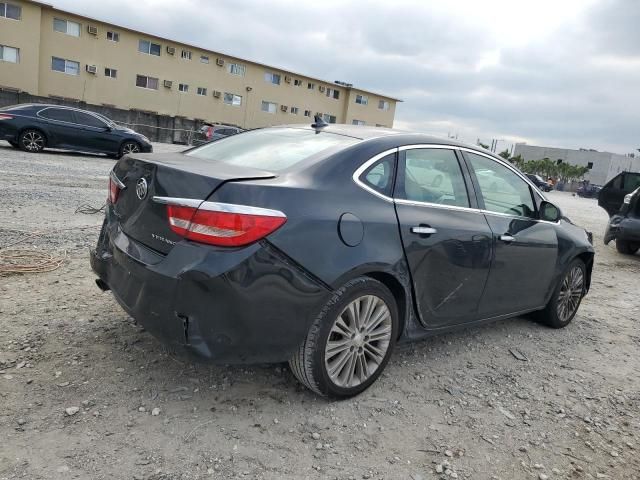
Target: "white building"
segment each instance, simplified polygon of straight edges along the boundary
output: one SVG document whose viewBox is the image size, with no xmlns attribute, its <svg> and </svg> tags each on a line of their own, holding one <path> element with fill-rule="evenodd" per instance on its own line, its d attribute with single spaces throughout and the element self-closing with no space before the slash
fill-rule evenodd
<svg viewBox="0 0 640 480">
<path fill-rule="evenodd" d="M 587 166 L 591 171 L 585 175 L 585 179 L 596 185 L 602 185 L 622 171 L 627 171 L 640 172 L 640 157 L 635 157 L 607 152 L 601 152 L 590 150 L 576 150 L 559 148 L 528 145 L 519 143 L 515 145 L 513 156 L 521 155 L 524 160 L 539 160 L 544 158 L 548 158 L 555 162 L 561 161 L 572 165 Z"/>
</svg>

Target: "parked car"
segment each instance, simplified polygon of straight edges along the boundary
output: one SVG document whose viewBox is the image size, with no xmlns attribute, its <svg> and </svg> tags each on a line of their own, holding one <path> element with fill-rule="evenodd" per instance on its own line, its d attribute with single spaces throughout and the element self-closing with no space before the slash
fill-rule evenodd
<svg viewBox="0 0 640 480">
<path fill-rule="evenodd" d="M 548 192 L 552 190 L 552 186 L 539 175 L 535 174 L 526 173 L 525 175 L 541 190 L 545 192 Z"/>
<path fill-rule="evenodd" d="M 205 143 L 213 141 L 242 132 L 243 130 L 237 127 L 222 125 L 211 125 L 207 124 L 202 126 L 197 132 L 195 132 L 191 142 L 193 146 L 199 146 Z"/>
<path fill-rule="evenodd" d="M 152 146 L 148 138 L 131 129 L 120 126 L 103 115 L 75 108 L 44 104 L 22 104 L 14 106 L 0 108 L 0 139 L 8 141 L 13 147 L 29 152 L 40 152 L 46 148 L 55 148 L 85 152 L 102 153 L 118 158 L 126 154 L 152 151 Z"/>
<path fill-rule="evenodd" d="M 500 158 L 475 147 L 424 135 L 346 125 L 325 125 L 319 120 L 312 126 L 273 127 L 245 132 L 181 153 L 129 155 L 118 162 L 110 174 L 106 219 L 90 261 L 100 289 L 111 290 L 122 307 L 154 335 L 197 356 L 221 363 L 288 362 L 295 376 L 315 393 L 342 398 L 357 394 L 372 384 L 383 370 L 397 342 L 408 342 L 448 330 L 533 312 L 552 328 L 562 328 L 572 321 L 590 284 L 594 253 L 588 232 L 570 222 L 522 173 Z M 509 191 L 493 190 L 478 181 L 479 170 L 509 185 Z"/>
<path fill-rule="evenodd" d="M 634 255 L 640 248 L 640 173 L 634 172 L 622 172 L 607 183 L 600 192 L 598 198 L 598 204 L 608 212 L 610 219 L 605 231 L 604 241 L 605 245 L 615 239 L 617 249 L 620 253 Z"/>
<path fill-rule="evenodd" d="M 597 198 L 602 188 L 602 186 L 591 184 L 581 185 L 576 191 L 577 195 L 584 198 Z"/>
</svg>

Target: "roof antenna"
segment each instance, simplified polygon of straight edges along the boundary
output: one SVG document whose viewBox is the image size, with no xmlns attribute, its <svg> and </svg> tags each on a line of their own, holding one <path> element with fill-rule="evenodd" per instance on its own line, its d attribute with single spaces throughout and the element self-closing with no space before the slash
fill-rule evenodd
<svg viewBox="0 0 640 480">
<path fill-rule="evenodd" d="M 321 129 L 328 126 L 328 125 L 323 119 L 321 115 L 315 115 L 314 118 L 314 123 L 310 126 L 315 129 L 316 129 L 316 133 L 320 133 L 320 129 Z"/>
</svg>

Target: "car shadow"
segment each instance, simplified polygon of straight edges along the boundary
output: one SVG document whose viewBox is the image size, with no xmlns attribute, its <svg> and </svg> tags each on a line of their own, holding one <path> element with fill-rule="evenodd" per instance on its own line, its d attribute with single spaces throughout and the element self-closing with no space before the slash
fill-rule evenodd
<svg viewBox="0 0 640 480">
<path fill-rule="evenodd" d="M 38 154 L 52 154 L 59 155 L 65 157 L 82 157 L 97 158 L 114 159 L 104 154 L 95 153 L 87 152 L 82 152 L 69 150 L 53 149 L 47 148 Z M 0 149 L 3 149 L 7 151 L 12 151 L 21 152 L 27 154 L 31 154 L 31 152 L 27 152 L 16 148 L 12 146 L 5 142 L 0 142 Z M 38 155 L 37 153 L 32 155 Z"/>
</svg>

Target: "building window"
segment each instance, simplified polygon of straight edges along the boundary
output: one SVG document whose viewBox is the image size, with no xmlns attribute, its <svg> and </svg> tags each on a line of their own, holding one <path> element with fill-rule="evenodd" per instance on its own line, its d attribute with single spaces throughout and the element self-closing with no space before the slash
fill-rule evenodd
<svg viewBox="0 0 640 480">
<path fill-rule="evenodd" d="M 203 87 L 197 87 L 197 95 L 206 96 L 207 94 L 207 88 Z"/>
<path fill-rule="evenodd" d="M 228 72 L 231 74 L 241 76 L 245 76 L 246 66 L 241 64 L 230 63 L 227 67 Z"/>
<path fill-rule="evenodd" d="M 158 56 L 160 56 L 161 47 L 159 44 L 153 43 L 149 41 L 143 40 L 139 40 L 139 44 L 138 51 L 142 53 Z"/>
<path fill-rule="evenodd" d="M 3 61 L 13 63 L 19 63 L 19 49 L 12 47 L 0 45 L 0 61 Z"/>
<path fill-rule="evenodd" d="M 294 107 L 292 106 L 290 110 L 290 113 L 293 114 L 297 115 L 299 113 L 299 109 L 298 107 Z"/>
<path fill-rule="evenodd" d="M 388 101 L 382 100 L 380 100 L 378 104 L 378 109 L 382 110 L 387 111 L 390 109 L 390 105 Z"/>
<path fill-rule="evenodd" d="M 182 59 L 191 60 L 192 58 L 192 52 L 187 50 L 182 50 L 181 53 L 181 57 Z"/>
<path fill-rule="evenodd" d="M 590 171 L 592 169 L 594 164 L 592 163 L 594 162 L 589 162 L 587 163 L 587 167 Z"/>
<path fill-rule="evenodd" d="M 22 11 L 20 6 L 8 3 L 0 3 L 0 17 L 3 17 L 16 20 L 20 20 Z"/>
<path fill-rule="evenodd" d="M 272 102 L 262 101 L 261 110 L 268 113 L 275 114 L 277 109 L 277 104 Z"/>
<path fill-rule="evenodd" d="M 303 82 L 301 81 L 303 80 L 298 79 L 294 79 L 294 85 L 297 86 L 301 86 Z"/>
<path fill-rule="evenodd" d="M 200 62 L 203 63 L 208 64 L 210 63 L 209 58 L 208 56 L 201 55 L 200 58 Z"/>
<path fill-rule="evenodd" d="M 278 74 L 273 73 L 269 72 L 265 72 L 264 77 L 264 78 L 266 82 L 274 84 L 279 85 L 281 81 L 281 76 Z"/>
<path fill-rule="evenodd" d="M 184 84 L 180 83 L 178 87 L 179 92 L 186 93 L 188 92 L 188 88 L 189 88 L 188 84 Z"/>
<path fill-rule="evenodd" d="M 75 61 L 60 58 L 56 57 L 52 57 L 52 70 L 64 73 L 71 75 L 79 75 L 80 71 L 80 63 Z"/>
<path fill-rule="evenodd" d="M 80 29 L 81 27 L 79 23 L 60 19 L 54 17 L 53 24 L 54 31 L 55 31 L 67 34 L 72 36 L 79 37 L 80 35 Z"/>
<path fill-rule="evenodd" d="M 336 89 L 328 88 L 326 90 L 326 96 L 329 97 L 336 99 L 339 99 L 340 91 Z"/>
<path fill-rule="evenodd" d="M 112 78 L 117 78 L 117 70 L 112 68 L 105 68 L 105 76 Z"/>
<path fill-rule="evenodd" d="M 305 110 L 304 112 L 304 116 L 306 117 L 310 117 L 311 115 L 311 110 Z"/>
<path fill-rule="evenodd" d="M 151 77 L 140 75 L 136 75 L 136 86 L 138 87 L 157 90 L 159 82 L 158 78 Z"/>
<path fill-rule="evenodd" d="M 108 41 L 119 42 L 120 37 L 119 34 L 119 33 L 111 31 L 107 31 L 106 37 Z"/>
<path fill-rule="evenodd" d="M 353 121 L 352 119 L 352 125 L 358 125 L 362 126 L 366 125 L 366 122 L 361 120 L 354 119 Z"/>
<path fill-rule="evenodd" d="M 309 82 L 307 86 L 308 89 L 310 90 L 314 90 L 315 88 L 315 84 L 310 82 Z"/>
<path fill-rule="evenodd" d="M 228 105 L 236 106 L 240 106 L 242 103 L 242 98 L 241 96 L 230 93 L 225 93 L 224 96 L 224 103 Z"/>
<path fill-rule="evenodd" d="M 368 103 L 368 97 L 364 95 L 356 95 L 355 103 L 358 104 L 363 105 L 367 105 Z"/>
<path fill-rule="evenodd" d="M 323 114 L 323 120 L 327 123 L 336 123 L 336 116 L 334 115 L 327 114 Z"/>
</svg>

